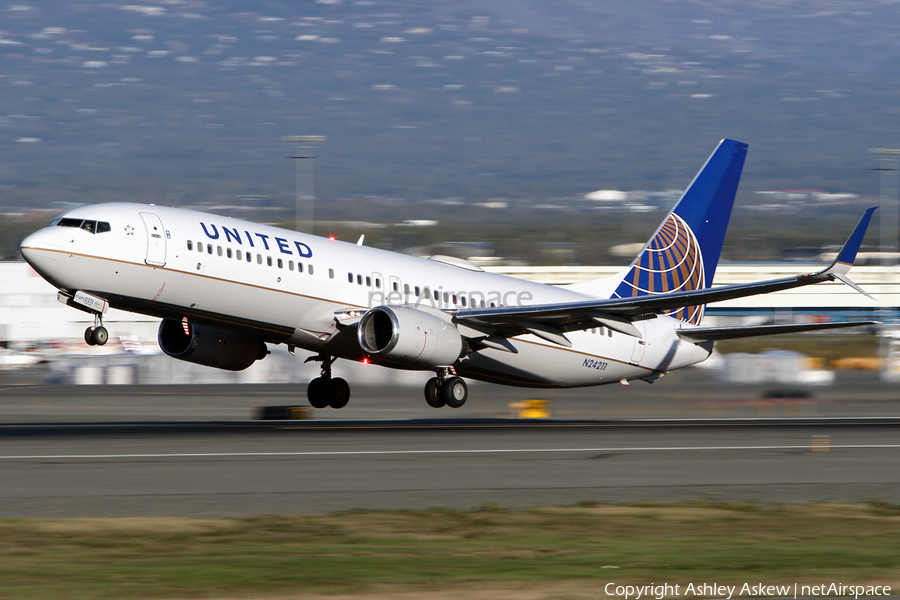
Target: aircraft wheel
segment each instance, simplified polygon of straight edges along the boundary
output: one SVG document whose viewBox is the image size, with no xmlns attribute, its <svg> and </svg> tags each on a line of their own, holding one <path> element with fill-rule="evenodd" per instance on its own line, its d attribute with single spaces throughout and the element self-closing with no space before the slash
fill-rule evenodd
<svg viewBox="0 0 900 600">
<path fill-rule="evenodd" d="M 109 338 L 109 334 L 107 329 L 102 326 L 94 328 L 91 334 L 94 344 L 102 346 L 106 344 Z"/>
<path fill-rule="evenodd" d="M 316 378 L 309 382 L 307 390 L 307 397 L 311 406 L 318 409 L 326 408 L 329 405 L 326 385 L 322 378 Z"/>
<path fill-rule="evenodd" d="M 459 408 L 467 401 L 467 386 L 464 380 L 459 377 L 451 377 L 443 382 L 440 390 L 440 394 L 447 405 L 453 408 Z"/>
<path fill-rule="evenodd" d="M 426 384 L 424 392 L 426 401 L 428 405 L 434 408 L 442 408 L 446 403 L 441 393 L 440 394 L 441 389 L 440 380 L 436 377 L 435 377 L 428 380 Z"/>
<path fill-rule="evenodd" d="M 342 378 L 334 378 L 327 384 L 328 396 L 328 404 L 331 408 L 340 409 L 346 406 L 350 397 L 350 388 L 348 383 Z"/>
<path fill-rule="evenodd" d="M 93 338 L 93 334 L 94 328 L 89 326 L 85 331 L 84 335 L 84 339 L 86 343 L 90 346 L 92 346 L 96 344 Z"/>
</svg>

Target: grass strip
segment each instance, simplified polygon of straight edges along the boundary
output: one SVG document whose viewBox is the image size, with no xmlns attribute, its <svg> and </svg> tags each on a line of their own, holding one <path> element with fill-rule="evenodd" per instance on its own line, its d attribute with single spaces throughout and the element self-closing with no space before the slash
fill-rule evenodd
<svg viewBox="0 0 900 600">
<path fill-rule="evenodd" d="M 867 358 L 877 358 L 879 354 L 879 341 L 876 335 L 854 333 L 841 335 L 829 334 L 808 334 L 800 334 L 739 339 L 717 342 L 716 349 L 723 354 L 739 352 L 756 354 L 768 350 L 774 349 L 794 351 L 810 357 L 821 358 L 828 362 L 848 357 Z"/>
<path fill-rule="evenodd" d="M 770 583 L 803 581 L 896 582 L 900 579 L 900 507 L 887 504 L 772 506 L 697 502 L 674 505 L 594 505 L 514 511 L 492 506 L 470 511 L 435 509 L 416 511 L 354 511 L 318 516 L 272 516 L 236 520 L 146 519 L 0 520 L 0 599 L 284 597 L 300 594 L 364 594 L 384 588 L 400 592 L 435 592 L 455 586 L 502 586 L 579 580 L 599 598 L 603 582 L 740 582 L 759 579 Z"/>
</svg>

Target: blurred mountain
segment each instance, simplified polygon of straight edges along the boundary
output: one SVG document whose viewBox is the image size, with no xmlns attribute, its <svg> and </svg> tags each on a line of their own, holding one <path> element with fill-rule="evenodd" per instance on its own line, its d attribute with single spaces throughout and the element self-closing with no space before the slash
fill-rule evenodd
<svg viewBox="0 0 900 600">
<path fill-rule="evenodd" d="M 295 193 L 295 150 L 281 140 L 288 135 L 324 135 L 328 140 L 314 151 L 315 187 L 320 218 L 364 218 L 397 213 L 404 219 L 458 212 L 458 205 L 425 201 L 446 200 L 544 203 L 601 189 L 659 190 L 684 188 L 721 137 L 737 138 L 751 145 L 741 192 L 746 202 L 755 191 L 811 188 L 868 195 L 879 189 L 868 148 L 900 146 L 900 3 L 847 0 L 718 1 L 586 0 L 353 1 L 131 0 L 127 3 L 56 0 L 17 0 L 0 8 L 0 206 L 37 207 L 119 200 L 181 205 L 242 204 L 260 208 L 292 205 Z M 415 215 L 403 208 L 409 201 L 420 204 Z"/>
</svg>

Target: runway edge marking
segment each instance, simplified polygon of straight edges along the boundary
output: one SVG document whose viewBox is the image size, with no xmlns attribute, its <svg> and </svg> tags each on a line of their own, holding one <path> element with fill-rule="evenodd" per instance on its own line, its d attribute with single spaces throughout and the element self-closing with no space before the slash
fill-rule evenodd
<svg viewBox="0 0 900 600">
<path fill-rule="evenodd" d="M 418 455 L 548 453 L 624 452 L 721 451 L 754 450 L 812 450 L 811 444 L 798 445 L 732 446 L 616 447 L 570 448 L 476 449 L 402 450 L 340 451 L 255 452 L 203 453 L 155 453 L 107 454 L 13 455 L 0 455 L 1 461 L 30 460 L 104 459 L 225 458 L 321 457 L 337 456 Z M 830 446 L 831 450 L 842 449 L 900 449 L 900 444 L 844 444 Z"/>
</svg>

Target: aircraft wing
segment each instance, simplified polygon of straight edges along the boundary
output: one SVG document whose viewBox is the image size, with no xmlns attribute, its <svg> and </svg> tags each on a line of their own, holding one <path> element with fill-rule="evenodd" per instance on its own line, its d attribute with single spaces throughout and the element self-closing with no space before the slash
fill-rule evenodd
<svg viewBox="0 0 900 600">
<path fill-rule="evenodd" d="M 845 275 L 852 266 L 875 208 L 870 208 L 864 214 L 832 264 L 821 271 L 796 276 L 753 283 L 634 297 L 588 300 L 578 302 L 523 306 L 461 309 L 456 314 L 457 322 L 489 335 L 488 340 L 509 337 L 528 332 L 565 346 L 570 346 L 563 332 L 602 326 L 640 338 L 640 333 L 630 322 L 652 318 L 663 311 L 786 290 L 829 281 L 838 280 L 869 296 Z"/>
</svg>

